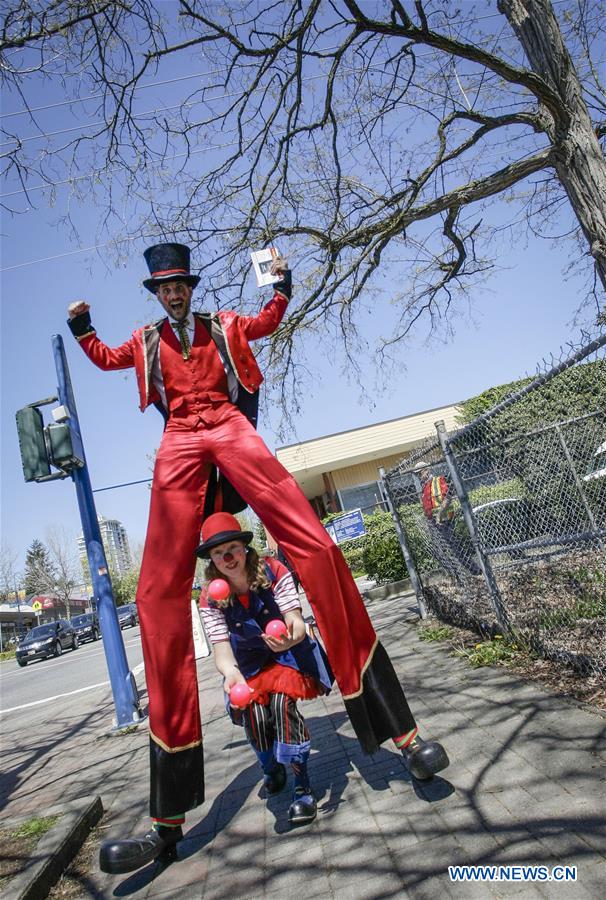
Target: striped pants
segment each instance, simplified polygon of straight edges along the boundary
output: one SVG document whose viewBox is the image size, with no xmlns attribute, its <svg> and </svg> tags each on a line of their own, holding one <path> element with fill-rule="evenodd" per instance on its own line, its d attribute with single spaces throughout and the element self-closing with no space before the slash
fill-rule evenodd
<svg viewBox="0 0 606 900">
<path fill-rule="evenodd" d="M 297 762 L 301 754 L 309 752 L 310 738 L 304 719 L 297 707 L 296 701 L 282 693 L 271 694 L 268 705 L 253 703 L 242 711 L 242 719 L 246 735 L 253 748 L 259 752 L 274 750 L 276 761 L 286 763 Z"/>
</svg>

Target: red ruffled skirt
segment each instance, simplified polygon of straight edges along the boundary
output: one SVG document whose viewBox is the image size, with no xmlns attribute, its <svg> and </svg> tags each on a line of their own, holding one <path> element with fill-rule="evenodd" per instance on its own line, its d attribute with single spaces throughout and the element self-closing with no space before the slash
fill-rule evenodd
<svg viewBox="0 0 606 900">
<path fill-rule="evenodd" d="M 325 694 L 325 688 L 313 676 L 304 674 L 290 667 L 281 665 L 277 663 L 272 663 L 256 674 L 247 679 L 248 686 L 256 692 L 253 701 L 262 705 L 269 704 L 269 693 L 283 693 L 295 700 L 301 700 L 312 699 Z"/>
</svg>

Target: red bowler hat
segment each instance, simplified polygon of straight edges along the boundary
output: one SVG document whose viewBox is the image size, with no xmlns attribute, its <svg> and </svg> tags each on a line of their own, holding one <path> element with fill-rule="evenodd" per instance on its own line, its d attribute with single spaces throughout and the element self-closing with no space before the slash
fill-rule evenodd
<svg viewBox="0 0 606 900">
<path fill-rule="evenodd" d="M 193 288 L 201 281 L 199 276 L 190 274 L 190 248 L 185 245 L 174 243 L 164 243 L 151 246 L 144 251 L 144 256 L 152 277 L 143 281 L 143 285 L 154 294 L 157 287 L 166 282 L 177 280 L 183 281 Z"/>
<path fill-rule="evenodd" d="M 202 541 L 196 551 L 196 555 L 205 559 L 209 559 L 209 551 L 214 547 L 233 540 L 240 540 L 247 545 L 253 540 L 253 533 L 249 531 L 242 531 L 240 523 L 234 515 L 224 512 L 218 512 L 210 516 L 203 522 L 201 535 Z"/>
</svg>

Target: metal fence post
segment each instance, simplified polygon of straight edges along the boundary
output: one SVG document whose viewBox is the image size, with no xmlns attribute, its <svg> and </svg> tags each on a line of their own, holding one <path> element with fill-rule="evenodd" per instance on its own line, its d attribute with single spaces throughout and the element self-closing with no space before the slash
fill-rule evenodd
<svg viewBox="0 0 606 900">
<path fill-rule="evenodd" d="M 71 474 L 75 485 L 93 588 L 96 599 L 103 644 L 116 712 L 116 728 L 120 729 L 139 721 L 141 717 L 138 694 L 134 677 L 129 669 L 120 627 L 118 621 L 106 557 L 102 542 L 83 445 L 72 386 L 62 336 L 56 334 L 51 338 L 58 382 L 58 394 L 60 402 L 69 412 L 69 426 L 75 455 L 84 461 L 84 466 L 74 468 Z"/>
<path fill-rule="evenodd" d="M 397 510 L 386 475 L 385 471 L 383 467 L 379 467 L 378 471 L 389 510 L 393 518 L 398 538 L 411 583 L 415 592 L 419 608 L 420 617 L 423 619 L 427 617 L 427 608 L 422 586 L 410 549 L 407 542 L 405 533 L 402 527 Z"/>
<path fill-rule="evenodd" d="M 444 421 L 435 422 L 438 437 L 461 508 L 464 520 L 469 533 L 473 548 L 477 556 L 483 576 L 487 585 L 492 605 L 499 625 L 505 633 L 511 633 L 512 629 L 507 613 L 504 607 L 500 593 L 490 561 L 483 551 L 480 542 L 476 523 L 468 496 L 459 470 L 457 461 L 450 445 Z"/>
</svg>

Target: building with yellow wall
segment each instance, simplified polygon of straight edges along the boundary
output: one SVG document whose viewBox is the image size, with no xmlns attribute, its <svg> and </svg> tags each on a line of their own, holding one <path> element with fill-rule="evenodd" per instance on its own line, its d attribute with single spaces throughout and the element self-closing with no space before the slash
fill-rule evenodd
<svg viewBox="0 0 606 900">
<path fill-rule="evenodd" d="M 277 448 L 276 456 L 298 483 L 321 519 L 328 513 L 360 508 L 366 513 L 383 504 L 378 479 L 378 468 L 383 467 L 387 470 L 429 438 L 436 435 L 435 422 L 443 420 L 448 431 L 457 427 L 458 405 L 450 405 L 379 423 Z"/>
</svg>

